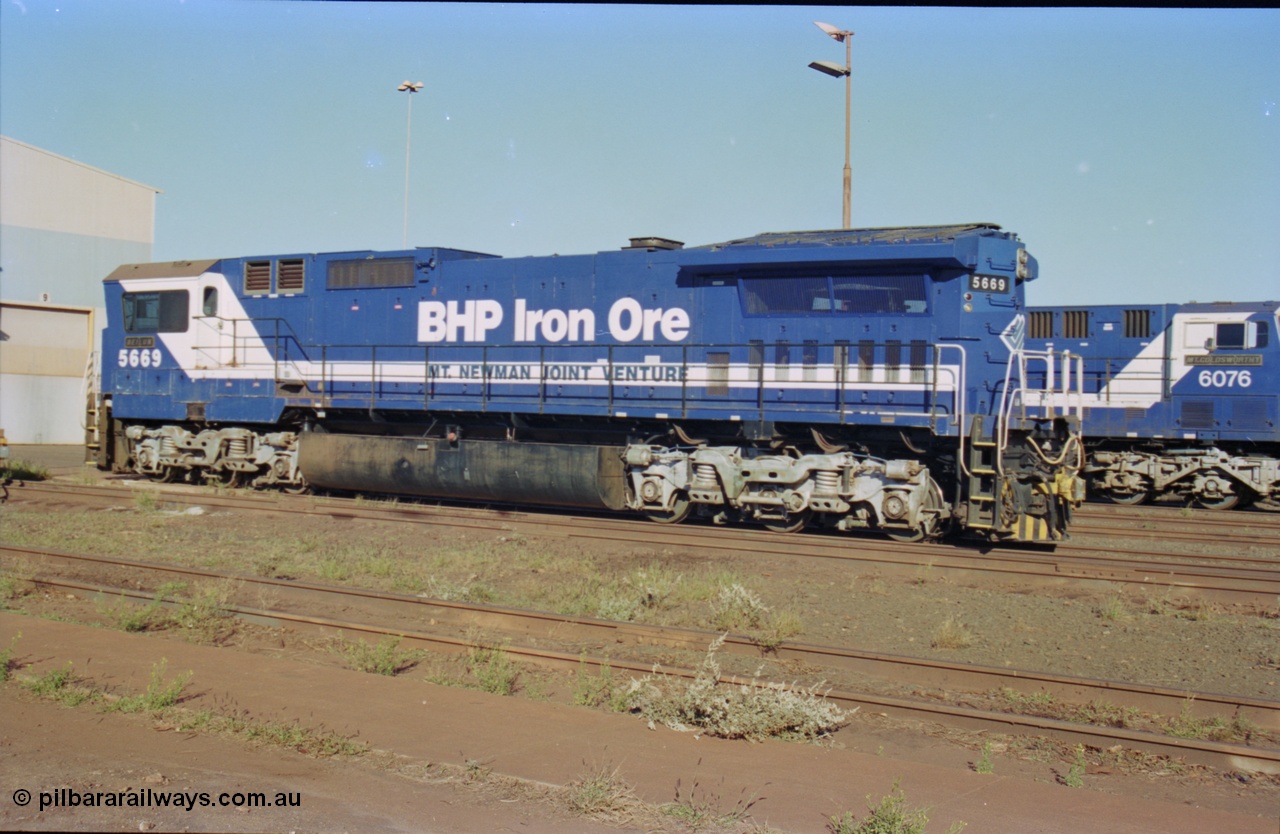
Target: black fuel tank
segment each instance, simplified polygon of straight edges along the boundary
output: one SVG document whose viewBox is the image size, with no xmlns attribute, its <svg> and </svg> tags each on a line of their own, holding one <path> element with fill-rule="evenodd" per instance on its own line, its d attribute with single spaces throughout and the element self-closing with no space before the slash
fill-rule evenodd
<svg viewBox="0 0 1280 834">
<path fill-rule="evenodd" d="M 512 503 L 620 510 L 625 508 L 625 478 L 621 449 L 603 446 L 542 444 L 496 441 L 475 441 L 353 435 L 306 432 L 299 439 L 299 468 L 310 483 L 324 488 Z"/>
</svg>

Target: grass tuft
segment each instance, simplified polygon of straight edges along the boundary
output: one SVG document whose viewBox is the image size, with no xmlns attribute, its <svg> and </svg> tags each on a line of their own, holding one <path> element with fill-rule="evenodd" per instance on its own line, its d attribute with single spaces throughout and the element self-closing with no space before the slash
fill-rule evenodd
<svg viewBox="0 0 1280 834">
<path fill-rule="evenodd" d="M 909 808 L 898 780 L 896 780 L 890 793 L 881 799 L 878 804 L 872 805 L 869 795 L 867 799 L 869 815 L 861 820 L 856 819 L 852 812 L 847 811 L 842 815 L 830 817 L 827 828 L 830 834 L 924 834 L 929 819 L 927 808 Z M 957 834 L 965 827 L 965 823 L 955 823 L 948 830 L 948 834 Z"/>
<path fill-rule="evenodd" d="M 0 467 L 0 480 L 11 478 L 20 481 L 42 481 L 49 479 L 49 470 L 45 467 L 30 461 L 22 459 L 13 459 L 6 465 Z"/>
<path fill-rule="evenodd" d="M 565 801 L 573 813 L 613 825 L 623 825 L 631 821 L 636 812 L 642 805 L 631 786 L 620 777 L 618 768 L 610 769 L 607 765 L 590 770 L 584 775 L 568 783 L 565 787 Z"/>
<path fill-rule="evenodd" d="M 972 645 L 974 641 L 974 636 L 970 629 L 954 617 L 949 617 L 941 623 L 935 632 L 931 644 L 934 648 L 945 649 L 964 649 Z"/>
</svg>

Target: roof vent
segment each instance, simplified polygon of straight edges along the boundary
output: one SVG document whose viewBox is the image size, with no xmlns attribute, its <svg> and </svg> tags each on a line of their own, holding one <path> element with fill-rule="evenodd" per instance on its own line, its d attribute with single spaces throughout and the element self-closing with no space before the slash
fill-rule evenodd
<svg viewBox="0 0 1280 834">
<path fill-rule="evenodd" d="M 676 240 L 653 236 L 639 237 L 630 238 L 630 244 L 623 249 L 646 249 L 650 251 L 657 250 L 673 250 L 683 248 L 684 243 Z"/>
</svg>

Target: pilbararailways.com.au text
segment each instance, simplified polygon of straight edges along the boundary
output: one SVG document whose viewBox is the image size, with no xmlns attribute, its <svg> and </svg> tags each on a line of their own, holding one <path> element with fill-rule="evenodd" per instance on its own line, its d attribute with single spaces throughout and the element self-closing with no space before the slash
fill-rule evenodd
<svg viewBox="0 0 1280 834">
<path fill-rule="evenodd" d="M 231 807 L 238 808 L 296 808 L 301 806 L 301 792 L 223 792 L 216 794 L 200 791 L 159 791 L 149 788 L 119 791 L 79 791 L 69 788 L 60 788 L 50 791 L 38 791 L 37 796 L 39 810 L 82 807 L 171 808 L 191 811 L 197 808 Z M 20 790 L 14 793 L 15 804 L 24 805 L 30 803 L 30 791 Z M 26 802 L 19 794 L 26 794 Z"/>
</svg>

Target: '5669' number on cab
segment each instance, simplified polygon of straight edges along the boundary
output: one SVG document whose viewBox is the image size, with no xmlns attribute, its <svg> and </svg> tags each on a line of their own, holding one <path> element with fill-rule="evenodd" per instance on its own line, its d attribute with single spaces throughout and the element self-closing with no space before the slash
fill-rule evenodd
<svg viewBox="0 0 1280 834">
<path fill-rule="evenodd" d="M 1003 276 L 983 275 L 974 273 L 969 276 L 969 290 L 975 292 L 998 293 L 1010 294 L 1012 282 L 1010 278 Z"/>
<path fill-rule="evenodd" d="M 1205 370 L 1201 371 L 1198 376 L 1199 386 L 1206 388 L 1229 388 L 1234 387 L 1249 388 L 1253 382 L 1250 370 Z"/>
<path fill-rule="evenodd" d="M 118 367 L 123 368 L 130 367 L 137 368 L 160 367 L 162 356 L 159 349 L 135 349 L 120 349 L 118 353 Z"/>
</svg>

